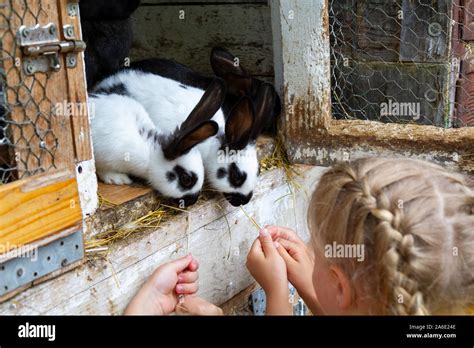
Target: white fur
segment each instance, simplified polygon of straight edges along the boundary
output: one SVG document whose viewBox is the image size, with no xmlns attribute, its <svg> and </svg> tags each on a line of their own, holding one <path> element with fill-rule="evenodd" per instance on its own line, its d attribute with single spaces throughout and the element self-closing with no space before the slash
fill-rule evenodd
<svg viewBox="0 0 474 348">
<path fill-rule="evenodd" d="M 121 185 L 128 184 L 132 182 L 128 175 L 133 175 L 149 181 L 153 187 L 166 196 L 174 198 L 180 198 L 188 194 L 197 194 L 201 190 L 204 179 L 204 170 L 200 153 L 196 148 L 191 149 L 188 153 L 172 161 L 165 159 L 161 147 L 146 135 L 140 135 L 140 129 L 151 129 L 159 134 L 166 134 L 161 129 L 157 129 L 151 120 L 147 112 L 142 105 L 132 98 L 115 94 L 93 96 L 89 97 L 90 103 L 94 103 L 94 113 L 91 117 L 93 144 L 97 173 L 100 179 L 106 183 Z M 198 175 L 198 180 L 192 189 L 184 192 L 179 189 L 177 181 L 169 182 L 166 177 L 166 173 L 172 170 L 176 164 L 193 171 Z"/>
<path fill-rule="evenodd" d="M 131 70 L 126 70 L 102 81 L 97 87 L 111 87 L 120 83 L 126 86 L 127 92 L 135 99 L 144 106 L 154 124 L 160 129 L 167 132 L 172 132 L 182 123 L 197 104 L 204 94 L 203 90 L 189 86 L 185 88 L 180 87 L 181 83 L 173 80 L 149 73 Z M 254 144 L 247 145 L 242 151 L 242 156 L 227 159 L 227 163 L 221 163 L 218 153 L 221 144 L 218 140 L 225 130 L 225 119 L 222 111 L 220 108 L 212 118 L 219 126 L 219 130 L 215 137 L 210 138 L 196 146 L 201 153 L 205 168 L 207 180 L 214 189 L 224 193 L 239 193 L 246 195 L 253 191 L 258 179 L 258 163 L 256 149 Z M 227 177 L 217 179 L 217 170 L 222 167 L 226 169 L 233 161 L 241 171 L 247 173 L 247 180 L 240 188 L 235 188 L 230 185 Z"/>
</svg>

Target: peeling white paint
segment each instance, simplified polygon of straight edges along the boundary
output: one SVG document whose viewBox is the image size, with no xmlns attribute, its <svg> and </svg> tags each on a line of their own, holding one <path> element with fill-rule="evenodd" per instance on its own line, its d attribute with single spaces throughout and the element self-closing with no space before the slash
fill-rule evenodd
<svg viewBox="0 0 474 348">
<path fill-rule="evenodd" d="M 76 164 L 76 174 L 81 207 L 82 213 L 84 218 L 91 216 L 95 212 L 98 207 L 98 197 L 97 192 L 98 186 L 95 168 L 95 164 L 93 159 L 89 160 L 83 161 Z"/>
</svg>

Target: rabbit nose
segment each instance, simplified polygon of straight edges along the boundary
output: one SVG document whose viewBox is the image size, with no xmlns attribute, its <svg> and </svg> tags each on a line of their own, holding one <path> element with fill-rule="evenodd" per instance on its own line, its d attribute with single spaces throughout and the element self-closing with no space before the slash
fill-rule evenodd
<svg viewBox="0 0 474 348">
<path fill-rule="evenodd" d="M 181 207 L 184 202 L 185 207 L 191 206 L 192 205 L 196 203 L 199 197 L 199 193 L 195 194 L 192 194 L 186 195 L 176 200 L 177 204 Z"/>
<path fill-rule="evenodd" d="M 251 192 L 247 195 L 245 195 L 238 193 L 224 193 L 224 196 L 227 200 L 232 206 L 238 206 L 247 204 L 251 199 L 253 195 L 253 192 Z"/>
</svg>

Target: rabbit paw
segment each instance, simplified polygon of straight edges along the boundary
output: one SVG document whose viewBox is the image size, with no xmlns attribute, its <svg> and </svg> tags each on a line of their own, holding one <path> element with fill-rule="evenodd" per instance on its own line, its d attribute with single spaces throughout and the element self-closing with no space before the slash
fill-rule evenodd
<svg viewBox="0 0 474 348">
<path fill-rule="evenodd" d="M 128 175 L 120 173 L 107 173 L 100 175 L 100 176 L 103 182 L 107 184 L 122 185 L 127 185 L 132 184 L 133 181 L 130 179 Z"/>
</svg>

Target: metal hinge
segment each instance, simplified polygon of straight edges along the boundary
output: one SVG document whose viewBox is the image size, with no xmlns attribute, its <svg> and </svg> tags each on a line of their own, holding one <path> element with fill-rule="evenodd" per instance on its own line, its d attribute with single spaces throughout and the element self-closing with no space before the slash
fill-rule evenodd
<svg viewBox="0 0 474 348">
<path fill-rule="evenodd" d="M 61 67 L 59 56 L 60 52 L 67 54 L 66 59 L 66 66 L 73 69 L 77 64 L 77 54 L 85 50 L 86 46 L 84 41 L 75 39 L 76 35 L 73 25 L 67 25 L 63 26 L 63 31 L 64 41 L 59 40 L 58 30 L 55 24 L 50 23 L 44 26 L 37 25 L 33 27 L 20 26 L 17 35 L 17 44 L 22 50 L 23 56 L 22 63 L 24 72 L 29 75 L 39 72 L 58 71 Z"/>
</svg>

